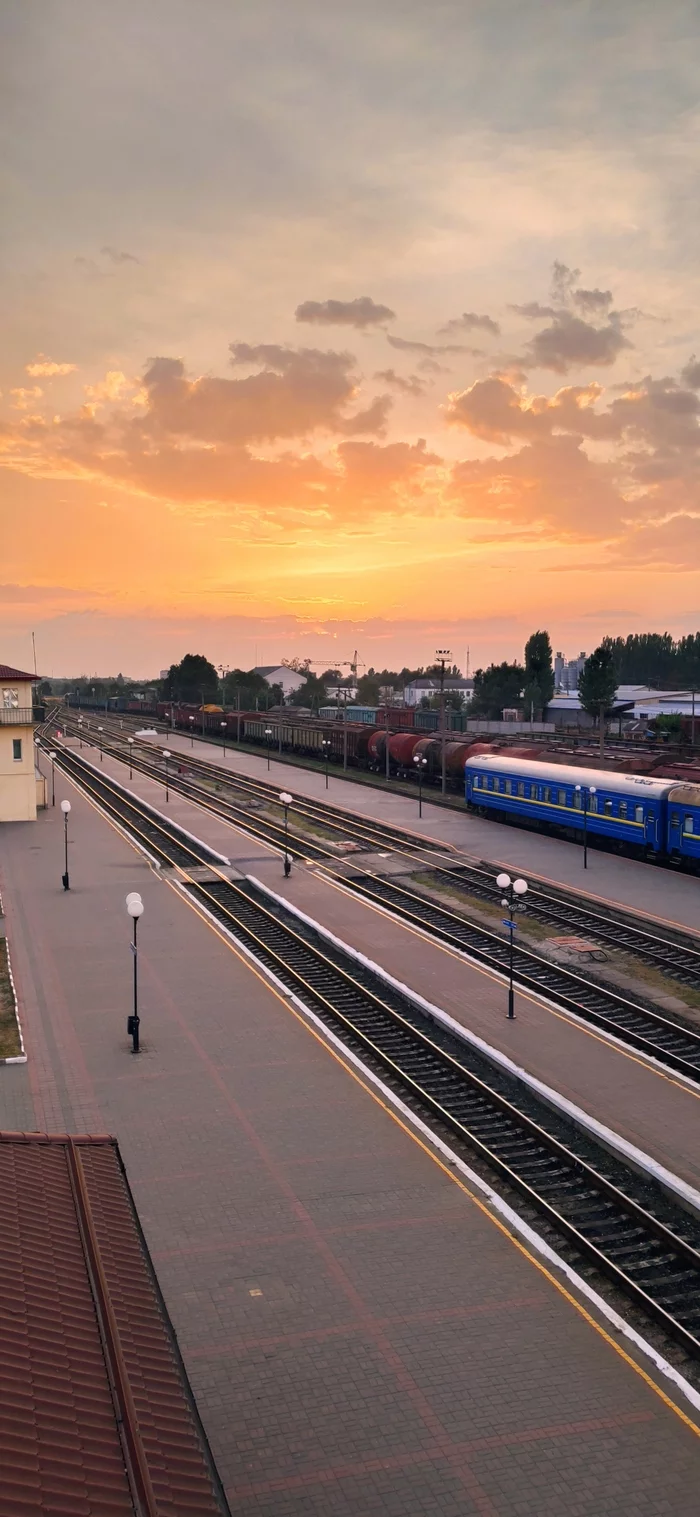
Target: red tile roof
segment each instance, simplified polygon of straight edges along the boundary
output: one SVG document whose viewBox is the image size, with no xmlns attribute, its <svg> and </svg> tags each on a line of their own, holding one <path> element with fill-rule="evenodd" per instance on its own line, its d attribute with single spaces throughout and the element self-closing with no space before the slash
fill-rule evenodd
<svg viewBox="0 0 700 1517">
<path fill-rule="evenodd" d="M 10 666 L 0 664 L 0 679 L 16 679 L 24 681 L 30 681 L 33 683 L 39 680 L 41 676 L 21 671 Z"/>
<path fill-rule="evenodd" d="M 142 1234 L 116 1144 L 113 1139 L 0 1133 L 0 1278 L 2 1282 L 0 1348 L 0 1446 L 3 1452 L 0 1517 L 30 1517 L 44 1511 L 78 1517 L 221 1517 L 229 1512 L 199 1419 Z"/>
</svg>

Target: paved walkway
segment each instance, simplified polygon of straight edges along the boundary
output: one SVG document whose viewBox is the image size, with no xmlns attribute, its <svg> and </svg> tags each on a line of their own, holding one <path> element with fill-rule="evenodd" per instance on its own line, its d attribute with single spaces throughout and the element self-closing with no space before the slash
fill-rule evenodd
<svg viewBox="0 0 700 1517">
<path fill-rule="evenodd" d="M 195 739 L 194 743 L 176 733 L 152 739 L 154 743 L 228 767 L 234 771 L 270 781 L 279 787 L 370 816 L 447 841 L 481 859 L 492 860 L 494 865 L 548 880 L 677 923 L 700 933 L 700 879 L 591 849 L 588 855 L 589 867 L 584 873 L 582 848 L 578 845 L 424 803 L 422 821 L 418 821 L 418 801 L 395 792 L 340 779 L 331 772 L 327 791 L 323 773 L 271 760 L 269 775 L 266 758 L 243 751 L 224 752 L 218 746 Z"/>
<path fill-rule="evenodd" d="M 7 1126 L 110 1130 L 119 1140 L 167 1302 L 233 1511 L 270 1517 L 424 1517 L 562 1517 L 688 1517 L 697 1511 L 700 1438 L 430 1155 L 414 1141 L 293 1013 L 61 778 L 56 793 L 71 797 L 71 892 L 61 891 L 62 829 L 58 806 L 33 824 L 5 825 L 0 836 L 2 888 L 29 1052 L 28 1066 L 0 1069 L 0 1121 Z M 124 896 L 130 887 L 142 892 L 141 961 L 143 1054 L 133 1058 L 125 1034 L 132 974 Z"/>
<path fill-rule="evenodd" d="M 414 930 L 329 884 L 321 874 L 295 865 L 290 881 L 284 880 L 278 854 L 174 792 L 166 806 L 162 784 L 135 772 L 131 781 L 122 763 L 105 757 L 101 767 L 133 791 L 232 860 L 243 872 L 253 874 L 324 926 L 505 1053 L 533 1075 L 547 1083 L 700 1190 L 700 1092 L 655 1069 L 633 1051 L 618 1050 L 595 1031 L 553 1011 L 528 995 L 516 996 L 516 1021 L 508 1022 L 505 1016 L 505 988 L 487 970 L 467 964 L 459 955 L 416 934 Z"/>
</svg>

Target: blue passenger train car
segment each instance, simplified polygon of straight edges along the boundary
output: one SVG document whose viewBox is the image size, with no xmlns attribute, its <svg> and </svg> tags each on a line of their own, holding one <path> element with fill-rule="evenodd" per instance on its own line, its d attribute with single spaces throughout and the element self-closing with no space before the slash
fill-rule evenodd
<svg viewBox="0 0 700 1517">
<path fill-rule="evenodd" d="M 700 785 L 691 783 L 670 783 L 667 799 L 668 820 L 667 825 L 667 851 L 671 857 L 677 857 L 683 860 L 696 870 L 700 870 Z"/>
<path fill-rule="evenodd" d="M 585 819 L 588 832 L 605 837 L 640 855 L 664 855 L 668 852 L 667 799 L 669 792 L 675 788 L 685 791 L 694 787 L 674 786 L 672 781 L 524 760 L 511 759 L 499 754 L 483 754 L 468 760 L 465 766 L 466 803 L 484 814 L 496 814 L 534 826 L 546 825 L 582 833 Z"/>
</svg>

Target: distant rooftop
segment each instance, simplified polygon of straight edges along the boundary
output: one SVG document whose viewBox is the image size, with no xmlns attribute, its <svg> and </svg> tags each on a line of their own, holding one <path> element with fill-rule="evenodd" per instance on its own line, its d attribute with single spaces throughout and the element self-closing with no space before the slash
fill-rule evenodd
<svg viewBox="0 0 700 1517">
<path fill-rule="evenodd" d="M 43 677 L 36 674 L 32 674 L 0 663 L 0 679 L 6 679 L 35 682 Z"/>
</svg>

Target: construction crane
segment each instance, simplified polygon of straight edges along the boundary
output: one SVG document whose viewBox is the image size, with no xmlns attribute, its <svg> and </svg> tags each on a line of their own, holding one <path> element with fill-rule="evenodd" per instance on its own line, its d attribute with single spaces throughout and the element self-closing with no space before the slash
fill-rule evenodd
<svg viewBox="0 0 700 1517">
<path fill-rule="evenodd" d="M 357 685 L 358 668 L 366 669 L 366 664 L 358 659 L 358 650 L 356 649 L 351 660 L 334 661 L 315 659 L 304 660 L 304 665 L 308 667 L 315 666 L 320 666 L 326 669 L 331 668 L 349 668 L 351 675 L 350 684 Z M 283 658 L 282 663 L 285 667 L 291 666 L 291 661 Z"/>
</svg>

